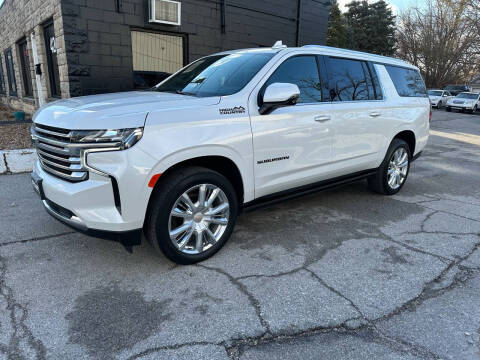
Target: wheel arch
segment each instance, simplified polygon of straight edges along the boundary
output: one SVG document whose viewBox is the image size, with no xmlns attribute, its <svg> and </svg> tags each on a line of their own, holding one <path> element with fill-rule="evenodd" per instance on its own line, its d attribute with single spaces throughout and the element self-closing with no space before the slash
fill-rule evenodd
<svg viewBox="0 0 480 360">
<path fill-rule="evenodd" d="M 410 149 L 411 155 L 413 157 L 415 153 L 416 145 L 416 137 L 414 132 L 410 130 L 405 130 L 398 133 L 394 136 L 394 139 L 400 139 L 406 142 L 408 145 Z"/>
<path fill-rule="evenodd" d="M 145 219 L 148 219 L 148 215 L 150 211 L 151 201 L 153 197 L 153 193 L 159 189 L 166 178 L 180 168 L 191 167 L 203 167 L 217 172 L 226 177 L 233 186 L 237 196 L 239 206 L 242 206 L 245 196 L 246 187 L 239 167 L 231 158 L 221 155 L 204 155 L 191 158 L 188 158 L 169 165 L 161 174 L 155 184 L 149 198 L 146 213 Z"/>
</svg>

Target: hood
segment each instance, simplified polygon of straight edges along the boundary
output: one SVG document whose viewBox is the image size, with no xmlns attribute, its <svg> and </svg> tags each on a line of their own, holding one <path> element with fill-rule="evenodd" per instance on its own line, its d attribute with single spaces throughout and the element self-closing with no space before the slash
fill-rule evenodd
<svg viewBox="0 0 480 360">
<path fill-rule="evenodd" d="M 151 91 L 134 91 L 130 92 L 115 93 L 87 96 L 61 100 L 50 103 L 40 108 L 33 117 L 33 122 L 45 125 L 69 129 L 114 129 L 140 127 L 144 125 L 148 112 L 160 109 L 181 109 L 214 105 L 219 103 L 221 97 L 212 97 L 200 98 L 178 94 L 166 93 Z"/>
</svg>

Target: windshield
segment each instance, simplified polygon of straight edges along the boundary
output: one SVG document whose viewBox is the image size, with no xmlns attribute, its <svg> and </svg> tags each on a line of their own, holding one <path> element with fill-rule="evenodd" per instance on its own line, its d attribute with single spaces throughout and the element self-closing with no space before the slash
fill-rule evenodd
<svg viewBox="0 0 480 360">
<path fill-rule="evenodd" d="M 217 55 L 206 57 L 192 63 L 175 75 L 154 87 L 152 90 L 162 92 L 170 92 L 201 97 L 214 96 L 224 96 L 233 94 L 241 90 L 276 53 L 236 53 L 232 54 Z"/>
<path fill-rule="evenodd" d="M 470 99 L 474 100 L 478 99 L 479 95 L 479 94 L 464 93 L 460 93 L 462 94 L 457 95 L 457 98 Z"/>
<path fill-rule="evenodd" d="M 429 92 L 428 90 L 428 95 L 431 96 L 442 96 L 442 91 L 434 91 L 430 90 Z"/>
</svg>

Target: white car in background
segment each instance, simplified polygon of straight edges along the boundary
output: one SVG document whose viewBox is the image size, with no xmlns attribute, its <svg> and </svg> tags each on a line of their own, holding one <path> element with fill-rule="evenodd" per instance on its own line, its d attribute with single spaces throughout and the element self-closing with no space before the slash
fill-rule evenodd
<svg viewBox="0 0 480 360">
<path fill-rule="evenodd" d="M 480 93 L 464 92 L 458 95 L 454 98 L 448 101 L 446 105 L 446 111 L 451 111 L 452 109 L 456 109 L 462 111 L 467 111 L 473 114 L 475 112 L 480 108 Z"/>
<path fill-rule="evenodd" d="M 428 92 L 428 96 L 431 102 L 432 106 L 437 108 L 438 109 L 439 109 L 445 105 L 450 100 L 454 98 L 449 91 L 443 90 L 429 90 Z"/>
</svg>

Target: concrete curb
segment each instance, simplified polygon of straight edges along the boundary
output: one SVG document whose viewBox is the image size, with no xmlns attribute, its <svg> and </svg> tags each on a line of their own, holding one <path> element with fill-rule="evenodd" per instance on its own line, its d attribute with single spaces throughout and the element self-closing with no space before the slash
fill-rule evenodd
<svg viewBox="0 0 480 360">
<path fill-rule="evenodd" d="M 12 174 L 28 172 L 32 171 L 32 168 L 36 159 L 36 154 L 35 149 L 19 149 L 15 150 L 0 150 L 0 174 Z"/>
</svg>

